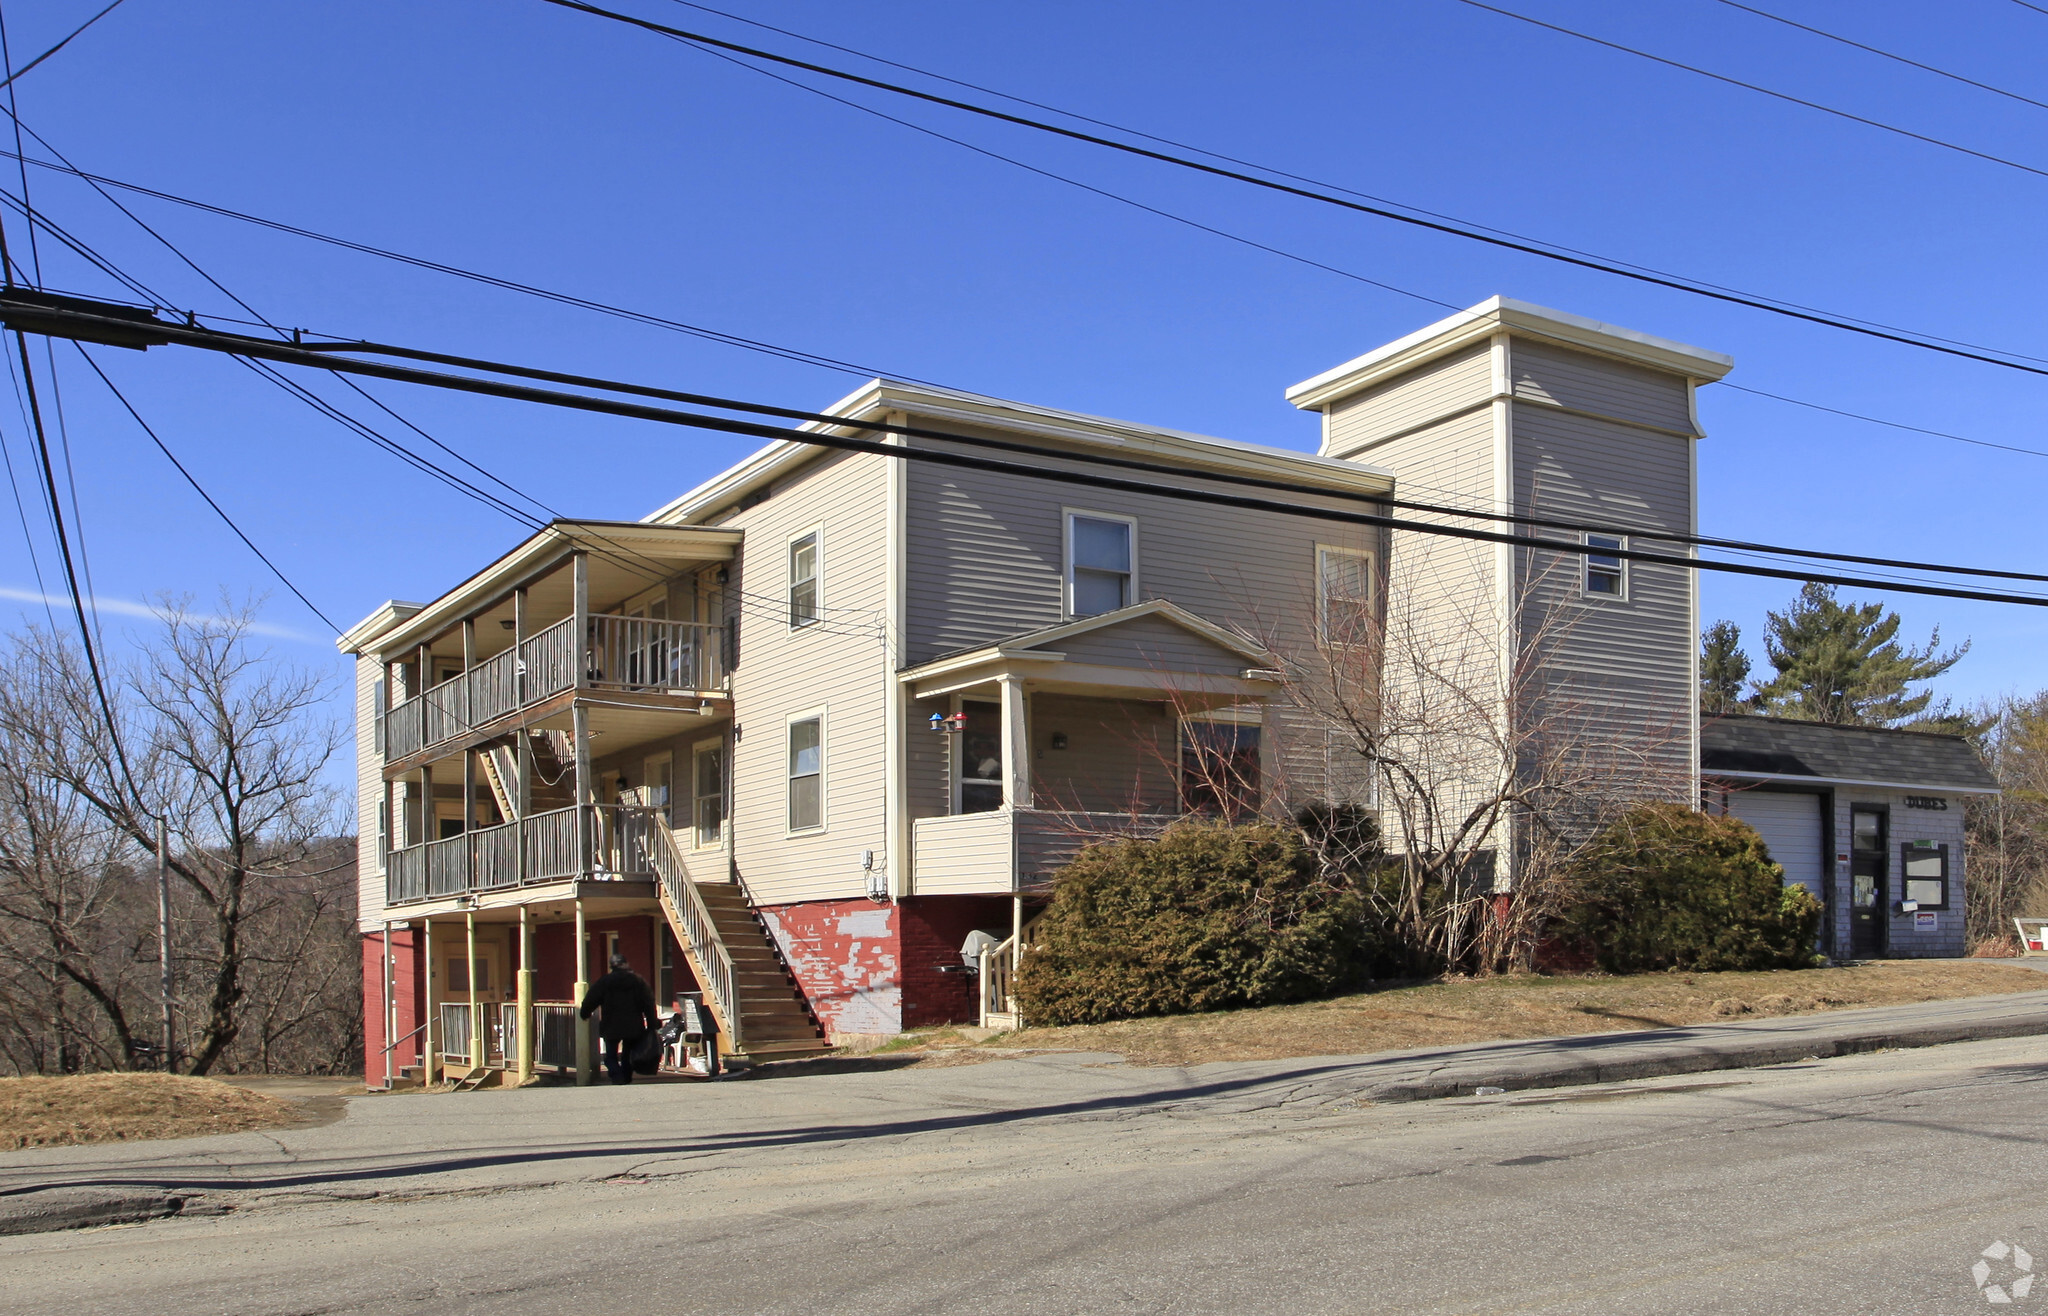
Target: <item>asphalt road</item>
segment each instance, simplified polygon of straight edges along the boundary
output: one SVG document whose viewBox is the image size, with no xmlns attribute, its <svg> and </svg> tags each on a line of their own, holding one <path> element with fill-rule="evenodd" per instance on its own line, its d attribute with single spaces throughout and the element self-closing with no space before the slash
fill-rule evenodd
<svg viewBox="0 0 2048 1316">
<path fill-rule="evenodd" d="M 2020 1243 L 2045 1277 L 2011 1307 L 2048 1306 L 2048 1166 L 2040 1136 L 2048 1106 L 2048 1038 L 1964 1044 L 1610 1086 L 1371 1106 L 1323 1082 L 1210 1083 L 1073 1056 L 965 1067 L 741 1084 L 368 1099 L 305 1143 L 418 1129 L 414 1165 L 435 1140 L 462 1144 L 427 1176 L 281 1170 L 305 1159 L 285 1134 L 231 1214 L 0 1239 L 0 1312 L 181 1313 L 1005 1312 L 1951 1313 L 1988 1307 L 1970 1269 L 1992 1243 Z M 547 1127 L 604 1155 L 545 1155 Z M 223 1182 L 250 1144 L 217 1139 Z M 137 1145 L 124 1164 L 144 1166 L 179 1143 Z M 2023 1274 L 2007 1252 L 1986 1280 L 2008 1286 Z M 124 1162 L 108 1148 L 87 1169 L 111 1176 Z"/>
</svg>

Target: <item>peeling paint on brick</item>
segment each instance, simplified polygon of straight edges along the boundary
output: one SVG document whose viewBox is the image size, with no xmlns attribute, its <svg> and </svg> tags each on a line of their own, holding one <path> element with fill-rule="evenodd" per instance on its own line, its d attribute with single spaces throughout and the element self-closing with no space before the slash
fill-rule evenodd
<svg viewBox="0 0 2048 1316">
<path fill-rule="evenodd" d="M 896 908 L 862 900 L 807 902 L 758 910 L 828 1036 L 900 1032 L 902 1027 L 902 991 L 900 965 L 900 939 Z"/>
</svg>

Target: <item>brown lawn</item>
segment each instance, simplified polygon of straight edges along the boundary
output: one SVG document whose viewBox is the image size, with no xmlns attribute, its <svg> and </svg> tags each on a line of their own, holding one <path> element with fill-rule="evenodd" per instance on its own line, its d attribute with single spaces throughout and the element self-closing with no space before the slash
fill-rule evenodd
<svg viewBox="0 0 2048 1316">
<path fill-rule="evenodd" d="M 306 1113 L 296 1103 L 210 1079 L 151 1073 L 117 1073 L 54 1077 L 0 1078 L 0 1150 L 97 1142 L 182 1137 L 279 1127 L 303 1122 Z"/>
<path fill-rule="evenodd" d="M 974 1058 L 998 1058 L 1007 1048 L 1074 1049 L 1122 1053 L 1133 1064 L 1159 1065 L 1355 1054 L 1496 1040 L 1647 1029 L 1763 1015 L 1784 1015 L 2048 989 L 2048 975 L 2012 966 L 1969 961 L 1887 961 L 1836 968 L 1767 972 L 1493 978 L 1412 985 L 1302 1004 L 1071 1027 L 1029 1028 L 972 1045 Z M 890 1047 L 923 1054 L 922 1064 L 967 1062 L 967 1038 L 947 1030 Z"/>
</svg>

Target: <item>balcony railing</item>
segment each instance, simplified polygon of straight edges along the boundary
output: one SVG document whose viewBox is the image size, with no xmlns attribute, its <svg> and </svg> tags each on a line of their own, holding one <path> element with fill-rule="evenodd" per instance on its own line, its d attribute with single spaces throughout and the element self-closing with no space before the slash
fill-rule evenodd
<svg viewBox="0 0 2048 1316">
<path fill-rule="evenodd" d="M 388 762 L 449 741 L 577 686 L 577 654 L 574 618 L 566 618 L 474 667 L 389 709 L 383 717 L 383 756 Z M 585 685 L 617 690 L 705 693 L 722 689 L 727 669 L 725 629 L 710 624 L 602 615 L 591 617 L 582 655 Z"/>
<path fill-rule="evenodd" d="M 387 904 L 395 905 L 567 880 L 658 880 L 655 852 L 648 841 L 652 828 L 668 825 L 661 812 L 629 806 L 596 804 L 559 809 L 446 838 L 390 851 L 386 856 Z"/>
</svg>

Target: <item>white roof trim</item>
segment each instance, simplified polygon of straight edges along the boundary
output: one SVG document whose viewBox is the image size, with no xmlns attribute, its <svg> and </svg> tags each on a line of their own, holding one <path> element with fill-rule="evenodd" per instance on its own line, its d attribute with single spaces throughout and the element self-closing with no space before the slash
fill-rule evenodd
<svg viewBox="0 0 2048 1316">
<path fill-rule="evenodd" d="M 996 644 L 937 659 L 899 674 L 903 680 L 914 681 L 1000 659 L 1039 661 L 1064 661 L 1067 655 L 1039 647 L 1149 616 L 1159 616 L 1241 657 L 1259 664 L 1271 664 L 1274 654 L 1167 600 L 1153 599 L 1113 612 L 1083 618 L 1006 638 Z"/>
<path fill-rule="evenodd" d="M 1391 470 L 1359 462 L 1051 408 L 938 387 L 875 378 L 821 412 L 843 420 L 841 424 L 807 421 L 796 428 L 813 433 L 856 433 L 869 422 L 896 410 L 916 417 L 1029 434 L 1187 466 L 1240 474 L 1249 473 L 1324 485 L 1341 491 L 1391 493 L 1395 482 Z M 827 450 L 795 441 L 778 440 L 643 518 L 649 522 L 688 523 L 713 514 L 754 489 Z"/>
<path fill-rule="evenodd" d="M 1734 367 L 1731 356 L 1550 308 L 1496 296 L 1301 382 L 1285 391 L 1287 400 L 1303 410 L 1319 410 L 1348 395 L 1435 358 L 1461 349 L 1503 330 L 1548 340 L 1706 382 L 1720 379 Z"/>
<path fill-rule="evenodd" d="M 1875 788 L 1914 793 L 1986 795 L 2000 794 L 1999 788 L 1934 784 L 1925 782 L 1909 783 L 1813 776 L 1801 774 L 1764 773 L 1721 769 L 1702 769 L 1701 776 L 1709 781 L 1734 780 Z"/>
</svg>

